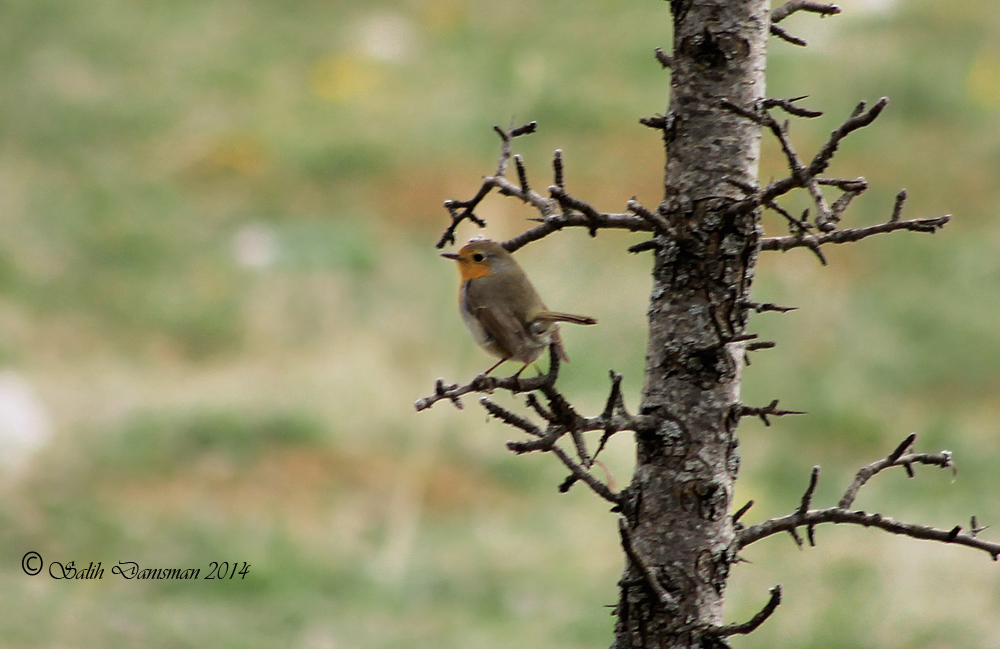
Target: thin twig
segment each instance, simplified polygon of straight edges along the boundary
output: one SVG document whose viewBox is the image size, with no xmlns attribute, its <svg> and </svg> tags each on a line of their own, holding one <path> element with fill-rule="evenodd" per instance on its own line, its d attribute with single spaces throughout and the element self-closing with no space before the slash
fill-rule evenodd
<svg viewBox="0 0 1000 649">
<path fill-rule="evenodd" d="M 521 155 L 515 155 L 514 158 L 516 168 L 520 182 L 522 195 L 527 195 L 530 193 L 530 189 L 525 168 L 523 162 Z"/>
<path fill-rule="evenodd" d="M 741 307 L 752 309 L 757 313 L 770 312 L 774 312 L 785 313 L 790 311 L 797 310 L 798 307 L 791 307 L 783 306 L 772 303 L 757 303 L 750 301 L 740 302 Z"/>
<path fill-rule="evenodd" d="M 778 408 L 779 400 L 775 399 L 765 407 L 755 407 L 747 406 L 742 404 L 738 406 L 738 414 L 740 417 L 753 416 L 759 417 L 766 426 L 770 426 L 769 416 L 781 416 L 807 414 L 802 411 L 783 410 Z"/>
<path fill-rule="evenodd" d="M 788 139 L 788 123 L 780 123 L 766 111 L 763 104 L 757 109 L 747 109 L 727 100 L 722 100 L 721 106 L 762 126 L 769 129 L 778 141 L 787 160 L 791 173 L 789 177 L 795 186 L 804 188 L 811 194 L 817 210 L 816 221 L 817 227 L 825 231 L 831 229 L 829 225 L 833 221 L 830 208 L 818 185 L 816 177 L 820 171 L 812 172 L 812 168 L 804 165 Z M 767 196 L 768 188 L 759 195 L 757 204 L 766 204 L 772 201 L 775 196 Z M 769 187 L 774 187 L 774 182 Z"/>
<path fill-rule="evenodd" d="M 533 437 L 542 438 L 544 434 L 539 428 L 530 422 L 516 414 L 506 409 L 485 397 L 481 397 L 480 402 L 490 415 L 508 424 L 524 431 Z"/>
<path fill-rule="evenodd" d="M 782 591 L 780 585 L 776 585 L 770 591 L 770 598 L 763 608 L 749 620 L 743 623 L 726 625 L 718 627 L 710 632 L 713 635 L 720 637 L 726 637 L 739 634 L 745 635 L 753 632 L 765 621 L 770 617 L 781 602 L 781 595 Z"/>
<path fill-rule="evenodd" d="M 497 165 L 496 173 L 491 177 L 486 178 L 473 198 L 464 201 L 454 200 L 448 200 L 443 203 L 450 215 L 451 221 L 436 244 L 436 248 L 442 248 L 446 245 L 455 243 L 455 233 L 457 228 L 462 221 L 468 219 L 480 227 L 485 227 L 487 223 L 473 213 L 476 208 L 495 186 L 503 192 L 510 193 L 507 189 L 498 179 L 503 179 L 506 173 L 507 163 L 511 156 L 511 143 L 514 138 L 533 133 L 537 128 L 537 122 L 530 122 L 522 126 L 506 131 L 498 126 L 494 126 L 494 131 L 501 137 L 501 150 Z M 529 193 L 526 185 L 523 181 L 524 191 L 520 192 L 522 200 L 526 200 Z"/>
<path fill-rule="evenodd" d="M 781 27 L 776 24 L 772 23 L 769 28 L 770 34 L 778 37 L 785 41 L 797 46 L 804 47 L 808 45 L 807 41 L 791 34 Z"/>
<path fill-rule="evenodd" d="M 870 124 L 878 117 L 889 102 L 888 98 L 883 97 L 865 112 L 865 103 L 861 102 L 857 105 L 850 118 L 843 123 L 839 128 L 832 132 L 829 140 L 818 152 L 809 166 L 809 174 L 816 176 L 823 172 L 827 167 L 842 140 L 852 132 Z"/>
<path fill-rule="evenodd" d="M 578 479 L 582 481 L 590 487 L 594 493 L 610 503 L 621 506 L 622 502 L 620 495 L 612 491 L 610 487 L 594 476 L 581 465 L 572 460 L 569 455 L 558 446 L 554 445 L 549 451 L 555 454 L 563 463 Z"/>
<path fill-rule="evenodd" d="M 672 232 L 671 226 L 660 214 L 652 212 L 643 206 L 634 197 L 627 202 L 626 207 L 628 211 L 642 218 L 653 228 L 654 232 L 663 234 Z"/>
<path fill-rule="evenodd" d="M 817 2 L 810 0 L 789 0 L 789 1 L 773 10 L 771 13 L 771 22 L 776 23 L 783 20 L 793 13 L 800 11 L 805 11 L 819 14 L 823 16 L 837 14 L 841 12 L 840 6 Z"/>
<path fill-rule="evenodd" d="M 637 254 L 641 252 L 657 250 L 661 247 L 660 242 L 655 239 L 649 239 L 628 247 L 627 250 L 630 253 Z"/>
<path fill-rule="evenodd" d="M 672 57 L 664 52 L 661 48 L 657 47 L 654 51 L 655 56 L 657 60 L 661 65 L 663 69 L 667 69 L 672 67 L 673 63 Z"/>
<path fill-rule="evenodd" d="M 898 193 L 896 197 L 893 210 L 889 222 L 892 223 L 898 222 L 901 215 L 903 206 L 907 198 L 907 193 L 905 189 L 901 189 Z"/>
<path fill-rule="evenodd" d="M 916 438 L 916 434 L 911 434 L 891 453 L 885 458 L 861 468 L 857 473 L 854 480 L 839 501 L 838 506 L 845 509 L 851 507 L 861 487 L 877 474 L 885 469 L 896 466 L 903 466 L 912 478 L 912 464 L 921 464 L 955 469 L 951 453 L 946 451 L 936 454 L 916 453 L 904 455 L 905 451 L 911 447 Z"/>
<path fill-rule="evenodd" d="M 864 102 L 859 103 L 848 119 L 832 133 L 828 140 L 807 165 L 803 163 L 788 140 L 787 125 L 780 123 L 767 112 L 770 108 L 779 107 L 797 116 L 816 116 L 815 112 L 795 107 L 793 103 L 802 97 L 785 100 L 767 99 L 750 108 L 745 108 L 725 99 L 719 104 L 724 108 L 769 129 L 777 139 L 787 160 L 791 172 L 788 177 L 775 181 L 741 201 L 733 204 L 730 209 L 738 213 L 745 213 L 762 205 L 773 208 L 787 218 L 793 224 L 792 237 L 804 238 L 802 245 L 810 247 L 825 264 L 824 259 L 815 242 L 805 239 L 804 227 L 786 211 L 773 203 L 776 198 L 796 188 L 805 188 L 812 198 L 816 209 L 815 224 L 820 231 L 828 233 L 835 229 L 850 201 L 868 187 L 862 178 L 855 180 L 820 178 L 843 139 L 852 132 L 868 125 L 877 118 L 888 103 L 884 97 L 867 110 Z M 846 192 L 830 207 L 820 189 L 821 184 L 835 186 Z M 802 9 L 806 5 L 795 5 Z"/>
<path fill-rule="evenodd" d="M 564 189 L 564 171 L 562 157 L 562 151 L 556 148 L 553 157 L 554 185 Z"/>
<path fill-rule="evenodd" d="M 564 208 L 564 213 L 570 210 L 575 210 L 584 215 L 588 222 L 588 229 L 591 237 L 596 236 L 596 231 L 601 225 L 601 213 L 585 201 L 573 197 L 566 193 L 563 187 L 557 185 L 549 186 L 550 195 Z"/>
<path fill-rule="evenodd" d="M 738 522 L 740 518 L 749 511 L 749 509 L 756 503 L 752 500 L 749 500 L 739 509 L 732 515 L 732 520 L 734 524 Z"/>
<path fill-rule="evenodd" d="M 796 515 L 799 519 L 803 519 L 808 511 L 818 483 L 818 479 L 820 472 L 820 466 L 814 466 L 811 472 L 809 485 L 803 495 L 798 509 Z M 815 547 L 814 530 L 814 525 L 810 524 L 807 527 L 807 536 L 811 547 Z M 791 532 L 797 543 L 801 547 L 802 543 L 795 532 L 793 527 Z"/>
<path fill-rule="evenodd" d="M 815 118 L 823 115 L 822 111 L 817 111 L 804 108 L 795 105 L 795 103 L 809 97 L 805 95 L 786 99 L 769 98 L 762 101 L 761 105 L 764 110 L 769 110 L 770 108 L 777 107 L 782 109 L 790 114 L 800 117 L 811 118 Z"/>
</svg>

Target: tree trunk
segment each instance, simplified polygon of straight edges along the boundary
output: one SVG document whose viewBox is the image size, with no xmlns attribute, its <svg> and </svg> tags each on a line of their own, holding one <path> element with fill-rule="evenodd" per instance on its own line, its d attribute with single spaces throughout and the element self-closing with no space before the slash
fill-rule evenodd
<svg viewBox="0 0 1000 649">
<path fill-rule="evenodd" d="M 759 236 L 756 213 L 733 214 L 726 209 L 743 195 L 738 186 L 757 183 L 760 126 L 721 108 L 723 98 L 748 108 L 764 96 L 765 43 L 770 26 L 768 3 L 763 0 L 671 0 L 674 28 L 670 106 L 664 128 L 667 157 L 664 200 L 658 211 L 672 225 L 672 236 L 658 236 L 649 309 L 649 336 L 641 412 L 657 424 L 637 433 L 637 468 L 623 507 L 631 553 L 621 580 L 615 648 L 703 647 L 703 630 L 721 623 L 724 587 L 735 555 L 731 502 L 739 461 L 736 438 L 744 333 Z"/>
</svg>

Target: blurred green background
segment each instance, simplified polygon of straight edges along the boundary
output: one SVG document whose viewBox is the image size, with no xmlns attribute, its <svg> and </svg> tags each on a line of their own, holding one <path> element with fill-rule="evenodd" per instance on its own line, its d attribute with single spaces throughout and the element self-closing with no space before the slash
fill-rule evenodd
<svg viewBox="0 0 1000 649">
<path fill-rule="evenodd" d="M 613 514 L 584 489 L 556 493 L 563 474 L 551 457 L 511 457 L 503 444 L 517 432 L 488 420 L 473 398 L 458 412 L 445 402 L 418 416 L 411 405 L 440 378 L 466 380 L 493 362 L 473 344 L 456 313 L 456 271 L 432 248 L 447 220 L 443 199 L 469 197 L 495 165 L 498 141 L 490 126 L 539 120 L 539 133 L 517 142 L 536 187 L 548 185 L 551 150 L 564 149 L 569 190 L 606 210 L 619 211 L 633 194 L 650 207 L 660 199 L 662 143 L 636 120 L 665 110 L 669 79 L 651 53 L 669 45 L 670 12 L 664 2 L 407 0 L 361 2 L 6 0 L 0 12 L 0 632 L 4 647 L 299 647 L 304 648 L 607 647 L 622 563 Z M 1000 16 L 986 0 L 848 0 L 838 18 L 795 15 L 784 24 L 812 44 L 805 50 L 771 39 L 769 96 L 810 95 L 803 103 L 827 115 L 792 124 L 795 145 L 810 155 L 861 99 L 892 98 L 883 118 L 845 142 L 831 172 L 867 178 L 873 187 L 848 212 L 848 226 L 884 221 L 899 188 L 908 188 L 907 217 L 955 214 L 939 235 L 896 234 L 829 251 L 827 269 L 803 250 L 762 255 L 754 297 L 800 307 L 793 313 L 756 315 L 750 329 L 779 346 L 756 354 L 745 375 L 744 401 L 762 405 L 774 398 L 809 415 L 741 426 L 743 465 L 736 501 L 756 500 L 747 523 L 793 510 L 814 464 L 824 467 L 815 505 L 832 505 L 858 466 L 883 456 L 911 431 L 924 451 L 954 451 L 959 476 L 928 469 L 880 476 L 863 491 L 857 506 L 946 529 L 975 515 L 1000 535 L 999 473 L 1000 245 Z M 800 551 L 784 536 L 751 547 L 730 581 L 727 618 L 744 620 L 761 606 L 774 583 L 784 584 L 786 602 L 756 635 L 732 643 L 746 648 L 994 648 L 1000 645 L 1000 571 L 986 554 L 851 528 L 819 528 L 819 548 Z M 600 409 L 611 369 L 624 373 L 628 404 L 634 409 L 641 386 L 649 257 L 625 254 L 637 234 L 565 232 L 518 253 L 550 306 L 600 318 L 600 326 L 565 330 L 571 362 L 559 381 L 586 413 Z M 125 581 L 109 572 L 119 560 L 152 567 L 208 568 L 211 561 L 249 562 L 248 576 L 230 581 Z M 105 579 L 78 583 L 24 575 L 19 560 L 30 549 L 50 561 L 103 562 Z M 530 210 L 495 196 L 481 208 L 491 237 L 504 238 L 529 227 Z M 624 434 L 612 442 L 605 458 L 620 487 L 629 481 L 633 447 Z M 779 150 L 766 140 L 762 180 L 785 174 Z M 781 235 L 782 222 L 768 214 L 765 229 Z"/>
</svg>

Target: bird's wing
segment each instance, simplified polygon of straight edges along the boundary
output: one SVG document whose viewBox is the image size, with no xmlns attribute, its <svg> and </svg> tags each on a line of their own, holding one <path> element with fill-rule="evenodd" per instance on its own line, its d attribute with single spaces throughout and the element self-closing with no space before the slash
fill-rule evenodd
<svg viewBox="0 0 1000 649">
<path fill-rule="evenodd" d="M 485 278 L 470 282 L 465 294 L 466 304 L 470 312 L 475 315 L 500 354 L 507 359 L 515 359 L 530 363 L 537 354 L 537 344 L 520 320 L 503 301 L 496 298 L 497 292 L 486 284 L 482 283 Z"/>
</svg>

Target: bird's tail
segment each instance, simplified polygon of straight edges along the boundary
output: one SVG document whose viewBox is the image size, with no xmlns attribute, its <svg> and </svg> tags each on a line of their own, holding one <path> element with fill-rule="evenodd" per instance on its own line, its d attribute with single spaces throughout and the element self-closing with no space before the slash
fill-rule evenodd
<svg viewBox="0 0 1000 649">
<path fill-rule="evenodd" d="M 596 319 L 590 317 L 564 313 L 544 311 L 536 317 L 537 320 L 551 322 L 564 322 L 583 325 L 592 325 L 597 323 Z"/>
</svg>

